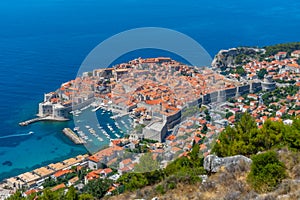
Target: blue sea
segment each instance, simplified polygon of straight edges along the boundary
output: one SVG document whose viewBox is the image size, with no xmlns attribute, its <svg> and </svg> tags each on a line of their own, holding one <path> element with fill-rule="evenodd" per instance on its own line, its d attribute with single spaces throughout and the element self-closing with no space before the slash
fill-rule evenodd
<svg viewBox="0 0 300 200">
<path fill-rule="evenodd" d="M 187 0 L 183 1 L 169 0 L 153 0 L 149 1 L 139 0 L 125 0 L 119 1 L 109 0 L 0 0 L 0 7 L 0 135 L 0 180 L 38 167 L 86 152 L 84 147 L 72 144 L 60 131 L 65 127 L 74 127 L 73 122 L 40 122 L 24 127 L 19 127 L 18 122 L 35 117 L 39 103 L 43 98 L 43 94 L 56 89 L 64 82 L 74 78 L 81 63 L 90 51 L 102 41 L 113 35 L 126 30 L 139 27 L 161 27 L 173 29 L 188 35 L 197 41 L 213 56 L 218 50 L 239 46 L 262 46 L 285 42 L 300 41 L 300 2 L 293 0 L 265 0 L 261 1 L 249 0 L 211 0 Z M 151 50 L 133 52 L 122 57 L 116 62 L 123 61 L 141 56 L 145 57 L 170 55 L 168 53 Z M 28 135 L 31 130 L 35 134 Z"/>
</svg>

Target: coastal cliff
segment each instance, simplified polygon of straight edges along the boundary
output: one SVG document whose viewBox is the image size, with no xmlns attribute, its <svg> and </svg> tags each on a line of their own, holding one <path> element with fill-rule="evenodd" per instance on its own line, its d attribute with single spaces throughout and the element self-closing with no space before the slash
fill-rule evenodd
<svg viewBox="0 0 300 200">
<path fill-rule="evenodd" d="M 224 69 L 233 67 L 244 62 L 248 60 L 253 60 L 251 59 L 256 58 L 265 53 L 265 50 L 260 48 L 259 48 L 239 47 L 237 48 L 233 48 L 226 50 L 220 50 L 215 56 L 212 62 L 212 68 L 216 70 L 220 69 L 223 71 Z"/>
</svg>

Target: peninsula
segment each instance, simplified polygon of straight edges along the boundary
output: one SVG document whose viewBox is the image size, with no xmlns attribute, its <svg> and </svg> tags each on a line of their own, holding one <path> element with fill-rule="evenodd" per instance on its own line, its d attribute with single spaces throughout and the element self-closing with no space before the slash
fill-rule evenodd
<svg viewBox="0 0 300 200">
<path fill-rule="evenodd" d="M 270 142 L 275 145 L 287 145 L 292 148 L 300 148 L 294 135 L 288 135 L 293 131 L 285 133 L 281 130 L 290 130 L 289 127 L 298 127 L 293 123 L 298 123 L 300 95 L 299 91 L 300 81 L 299 65 L 300 51 L 293 46 L 287 47 L 283 46 L 263 49 L 243 47 L 220 51 L 215 57 L 211 69 L 207 66 L 201 67 L 189 66 L 166 57 L 150 58 L 140 58 L 105 69 L 96 69 L 61 85 L 60 89 L 44 95 L 44 101 L 40 103 L 38 117 L 51 117 L 68 120 L 70 112 L 76 115 L 80 115 L 79 110 L 90 105 L 94 106 L 94 113 L 99 109 L 111 110 L 114 114 L 111 118 L 116 119 L 129 115 L 133 120 L 134 129 L 123 137 L 110 140 L 110 146 L 93 153 L 50 165 L 7 179 L 4 185 L 14 190 L 25 188 L 38 193 L 43 187 L 50 188 L 54 191 L 74 186 L 79 190 L 88 191 L 88 187 L 100 180 L 108 184 L 109 188 L 102 188 L 106 195 L 112 195 L 127 190 L 134 190 L 144 186 L 156 184 L 158 180 L 153 181 L 146 173 L 155 170 L 157 176 L 170 178 L 177 171 L 182 173 L 189 168 L 198 172 L 193 175 L 189 170 L 189 181 L 199 178 L 206 180 L 205 172 L 201 171 L 199 152 L 205 157 L 214 158 L 209 156 L 212 152 L 220 156 L 228 156 L 240 154 L 248 155 L 259 150 L 271 149 Z M 254 134 L 249 137 L 261 137 L 266 133 L 270 133 L 273 137 L 269 140 L 249 139 L 248 143 L 244 143 L 243 139 L 248 138 L 248 131 L 262 134 Z M 244 125 L 248 129 L 243 132 L 243 138 L 236 135 Z M 225 163 L 231 159 L 242 159 L 238 156 L 226 159 L 218 159 Z M 157 186 L 155 194 L 161 190 L 172 190 Z M 258 149 L 252 150 L 249 146 L 254 142 Z M 214 162 L 206 160 L 205 170 L 209 170 L 207 162 Z M 228 140 L 229 133 L 236 139 Z M 245 159 L 248 164 L 252 162 L 250 158 Z M 214 173 L 218 171 L 218 166 L 213 169 Z M 201 187 L 208 187 L 203 181 Z M 132 172 L 142 172 L 140 176 Z M 182 167 L 188 163 L 188 168 Z M 134 182 L 137 178 L 140 182 Z"/>
</svg>

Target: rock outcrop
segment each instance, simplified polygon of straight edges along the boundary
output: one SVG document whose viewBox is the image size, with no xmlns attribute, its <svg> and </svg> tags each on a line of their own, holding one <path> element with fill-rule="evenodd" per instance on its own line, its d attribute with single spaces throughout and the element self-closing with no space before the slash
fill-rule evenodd
<svg viewBox="0 0 300 200">
<path fill-rule="evenodd" d="M 249 166 L 252 162 L 252 160 L 244 156 L 240 155 L 233 156 L 229 157 L 226 157 L 222 158 L 215 155 L 208 155 L 204 160 L 204 167 L 208 172 L 212 172 L 214 173 L 218 172 L 219 169 L 224 166 L 224 167 L 229 168 L 242 163 L 242 162 Z"/>
<path fill-rule="evenodd" d="M 260 53 L 265 53 L 265 51 L 264 49 L 252 48 L 244 47 L 241 47 L 237 48 L 233 48 L 226 50 L 220 50 L 215 56 L 212 62 L 212 68 L 214 69 L 231 67 L 235 66 L 236 62 L 236 57 L 239 55 L 244 55 L 249 58 L 254 57 Z"/>
</svg>

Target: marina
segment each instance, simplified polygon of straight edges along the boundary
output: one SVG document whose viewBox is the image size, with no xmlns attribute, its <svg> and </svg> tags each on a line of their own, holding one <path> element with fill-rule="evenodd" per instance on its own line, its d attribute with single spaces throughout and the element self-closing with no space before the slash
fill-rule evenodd
<svg viewBox="0 0 300 200">
<path fill-rule="evenodd" d="M 95 112 L 101 108 L 102 108 L 102 106 L 98 106 L 98 107 L 92 110 L 92 112 Z"/>
<path fill-rule="evenodd" d="M 127 130 L 120 122 L 118 123 L 119 120 L 124 120 L 126 125 L 131 122 L 126 119 L 129 115 L 119 115 L 120 118 L 112 119 L 112 115 L 119 113 L 114 112 L 103 105 L 99 104 L 101 103 L 92 102 L 88 108 L 81 111 L 82 112 L 77 114 L 79 115 L 74 117 L 75 126 L 73 129 L 76 134 L 86 142 L 88 148 L 92 151 L 96 151 L 100 147 L 108 143 L 113 139 L 121 138 Z M 95 112 L 97 117 L 97 119 L 93 118 Z M 72 114 L 75 115 L 74 111 Z"/>
<path fill-rule="evenodd" d="M 123 117 L 129 115 L 129 113 L 122 113 L 115 115 L 110 118 L 115 119 Z"/>
</svg>

